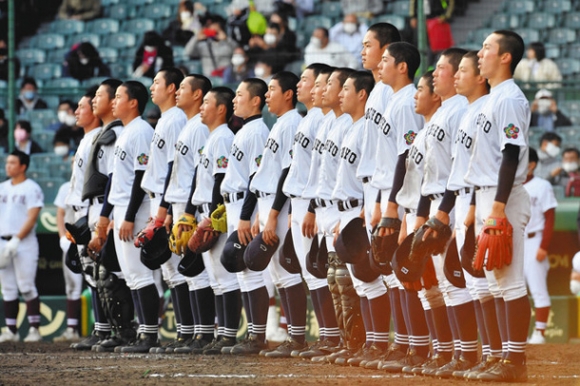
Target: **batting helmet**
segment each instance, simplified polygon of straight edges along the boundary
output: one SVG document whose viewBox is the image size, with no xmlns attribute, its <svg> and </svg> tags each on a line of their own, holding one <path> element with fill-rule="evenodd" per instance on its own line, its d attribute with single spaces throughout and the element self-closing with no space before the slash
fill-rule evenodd
<svg viewBox="0 0 580 386">
<path fill-rule="evenodd" d="M 178 265 L 178 272 L 184 276 L 189 277 L 194 277 L 198 275 L 204 271 L 205 267 L 202 256 L 201 254 L 197 254 L 192 251 L 188 248 L 186 248 L 184 255 L 182 259 Z"/>
<path fill-rule="evenodd" d="M 79 219 L 73 224 L 65 223 L 65 227 L 68 232 L 74 240 L 74 243 L 80 245 L 84 245 L 88 244 L 91 238 L 91 232 L 88 225 L 88 216 L 84 216 Z"/>
<path fill-rule="evenodd" d="M 246 247 L 240 243 L 237 231 L 234 231 L 228 238 L 224 246 L 222 254 L 220 259 L 221 263 L 227 271 L 233 273 L 240 272 L 247 268 L 243 258 Z"/>
<path fill-rule="evenodd" d="M 460 288 L 465 288 L 466 284 L 457 249 L 456 240 L 454 236 L 451 241 L 448 248 L 445 256 L 444 267 L 444 272 L 445 276 L 450 283 L 454 286 Z"/>
<path fill-rule="evenodd" d="M 171 252 L 169 248 L 167 231 L 166 231 L 165 227 L 160 227 L 154 233 L 153 238 L 144 244 L 141 248 L 140 261 L 148 268 L 152 270 L 159 269 L 163 263 L 165 263 L 171 256 Z"/>
<path fill-rule="evenodd" d="M 360 262 L 364 259 L 368 259 L 368 252 L 370 248 L 370 245 L 363 219 L 358 216 L 350 221 L 340 233 L 336 241 L 335 246 L 336 252 L 341 260 L 346 263 L 356 264 Z"/>
<path fill-rule="evenodd" d="M 301 273 L 301 269 L 296 252 L 294 246 L 293 237 L 291 229 L 288 229 L 284 241 L 282 248 L 280 249 L 279 258 L 280 265 L 288 272 L 292 274 L 297 274 Z"/>
<path fill-rule="evenodd" d="M 82 267 L 78 251 L 77 245 L 71 244 L 66 254 L 65 259 L 65 265 L 74 273 L 78 274 L 82 273 Z"/>
<path fill-rule="evenodd" d="M 473 261 L 475 257 L 476 253 L 476 243 L 475 228 L 473 224 L 467 228 L 465 237 L 465 241 L 461 249 L 461 264 L 462 268 L 466 270 L 470 274 L 474 277 L 479 278 L 485 278 L 485 273 L 481 270 L 476 270 L 473 266 Z"/>
<path fill-rule="evenodd" d="M 369 255 L 371 268 L 384 275 L 388 275 L 392 273 L 391 261 L 398 246 L 398 242 L 399 232 L 397 231 L 390 235 L 382 237 L 379 237 L 376 229 L 371 238 L 371 253 Z"/>
<path fill-rule="evenodd" d="M 373 257 L 367 256 L 356 264 L 352 264 L 352 272 L 355 277 L 361 281 L 369 283 L 377 279 L 380 275 L 380 273 L 372 268 L 370 262 Z M 367 254 L 372 254 L 372 250 L 367 250 Z"/>
<path fill-rule="evenodd" d="M 279 245 L 279 240 L 276 240 L 275 244 L 271 246 L 266 244 L 263 240 L 263 234 L 259 233 L 248 245 L 244 253 L 244 261 L 248 269 L 255 271 L 263 271 L 268 265 L 272 257 L 276 251 Z"/>
<path fill-rule="evenodd" d="M 115 247 L 114 238 L 114 234 L 111 229 L 108 233 L 107 238 L 104 244 L 100 253 L 100 263 L 110 272 L 117 272 L 121 271 Z"/>
<path fill-rule="evenodd" d="M 402 244 L 400 244 L 396 251 L 392 260 L 392 265 L 393 271 L 398 279 L 401 281 L 412 282 L 419 280 L 421 277 L 425 267 L 426 259 L 419 259 L 419 261 L 413 261 L 409 259 L 412 245 L 415 234 L 411 232 L 405 239 Z"/>
<path fill-rule="evenodd" d="M 327 278 L 327 273 L 329 264 L 328 261 L 328 251 L 326 245 L 326 238 L 323 236 L 319 244 L 318 239 L 316 236 L 313 240 L 310 250 L 306 257 L 306 267 L 309 273 L 311 273 L 314 277 L 318 278 L 323 279 Z"/>
</svg>

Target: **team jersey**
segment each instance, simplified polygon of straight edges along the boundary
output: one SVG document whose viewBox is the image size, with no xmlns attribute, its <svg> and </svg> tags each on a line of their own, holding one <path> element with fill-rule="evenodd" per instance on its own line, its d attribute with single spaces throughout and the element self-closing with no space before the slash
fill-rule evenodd
<svg viewBox="0 0 580 386">
<path fill-rule="evenodd" d="M 72 206 L 66 203 L 67 198 L 71 187 L 71 182 L 65 182 L 60 186 L 57 194 L 53 203 L 57 208 L 62 208 L 65 212 L 64 219 L 65 223 L 74 223 L 74 211 L 72 210 Z"/>
<path fill-rule="evenodd" d="M 469 165 L 469 160 L 473 150 L 475 132 L 476 128 L 477 117 L 483 105 L 489 97 L 489 95 L 484 95 L 473 102 L 469 105 L 460 122 L 452 149 L 452 156 L 453 160 L 449 178 L 446 189 L 454 191 L 471 186 L 465 181 L 464 177 Z"/>
<path fill-rule="evenodd" d="M 108 201 L 113 205 L 127 206 L 129 203 L 136 171 L 145 170 L 147 166 L 149 157 L 150 146 L 154 131 L 150 124 L 140 117 L 134 119 L 125 127 L 116 141 L 114 156 L 113 173 L 110 190 L 108 197 Z"/>
<path fill-rule="evenodd" d="M 288 196 L 301 196 L 308 181 L 308 173 L 304 172 L 310 169 L 313 146 L 318 128 L 324 116 L 321 109 L 317 107 L 313 107 L 308 112 L 306 116 L 299 123 L 294 140 L 292 155 L 292 162 L 283 187 L 283 192 Z"/>
<path fill-rule="evenodd" d="M 2 215 L 2 221 L 0 221 L 0 236 L 13 236 L 20 232 L 28 217 L 28 210 L 35 208 L 43 208 L 44 196 L 41 188 L 34 180 L 27 179 L 17 185 L 13 185 L 11 180 L 9 179 L 0 184 L 0 212 Z M 33 228 L 27 236 L 34 236 L 36 226 L 36 222 Z"/>
<path fill-rule="evenodd" d="M 349 114 L 342 114 L 334 120 L 327 134 L 320 166 L 320 172 L 315 197 L 327 200 L 331 200 L 333 191 L 337 182 L 337 174 L 339 165 L 341 145 L 346 131 L 353 125 L 352 118 Z"/>
<path fill-rule="evenodd" d="M 418 205 L 421 194 L 421 186 L 424 174 L 425 155 L 426 151 L 425 146 L 427 132 L 424 127 L 417 135 L 406 157 L 406 171 L 403 184 L 396 196 L 396 200 L 397 204 L 404 208 L 409 209 L 416 210 Z"/>
<path fill-rule="evenodd" d="M 257 191 L 272 194 L 276 193 L 278 183 L 282 170 L 289 167 L 292 159 L 292 146 L 295 134 L 299 123 L 302 118 L 296 109 L 292 109 L 278 118 L 268 136 L 262 159 L 259 167 L 250 185 L 250 190 L 255 193 Z"/>
<path fill-rule="evenodd" d="M 309 170 L 307 183 L 303 191 L 301 196 L 308 199 L 317 198 L 316 191 L 318 187 L 322 158 L 325 152 L 325 147 L 327 135 L 330 129 L 335 122 L 336 116 L 333 111 L 329 111 L 323 118 L 316 133 L 313 145 L 313 148 Z"/>
<path fill-rule="evenodd" d="M 187 121 L 186 125 L 179 134 L 175 148 L 172 173 L 169 184 L 164 197 L 165 201 L 172 203 L 185 203 L 189 197 L 193 176 L 196 168 L 199 163 L 201 153 L 209 135 L 209 130 L 206 125 L 201 122 L 200 114 L 197 114 Z"/>
<path fill-rule="evenodd" d="M 512 78 L 492 88 L 488 99 L 478 115 L 474 146 L 466 176 L 466 182 L 472 185 L 482 187 L 497 186 L 500 166 L 502 161 L 502 152 L 507 144 L 520 147 L 519 160 L 514 181 L 514 185 L 522 184 L 526 180 L 528 161 L 528 132 L 531 112 L 528 101 L 523 93 Z"/>
<path fill-rule="evenodd" d="M 245 192 L 248 187 L 249 177 L 257 172 L 261 162 L 265 145 L 269 134 L 269 130 L 261 117 L 246 122 L 235 135 L 231 149 L 229 162 L 226 174 L 221 185 L 221 194 L 230 193 Z"/>
<path fill-rule="evenodd" d="M 141 186 L 145 191 L 153 193 L 163 193 L 168 169 L 168 164 L 174 160 L 175 148 L 180 132 L 187 122 L 187 118 L 184 112 L 180 108 L 173 106 L 162 114 L 155 128 L 154 134 L 150 145 L 149 158 L 146 170 L 144 174 Z"/>
<path fill-rule="evenodd" d="M 365 107 L 365 127 L 363 137 L 361 159 L 357 171 L 357 177 L 361 180 L 366 177 L 372 177 L 376 166 L 376 161 L 375 157 L 377 150 L 376 148 L 379 140 L 379 126 L 384 125 L 384 120 L 383 113 L 387 107 L 388 101 L 393 94 L 392 88 L 382 82 L 376 83 L 367 100 Z"/>
<path fill-rule="evenodd" d="M 99 172 L 108 175 L 113 172 L 115 156 L 116 142 L 114 142 L 110 145 L 101 147 L 97 155 L 97 167 Z M 125 126 L 119 125 L 109 129 L 114 131 L 117 139 L 118 139 L 123 131 L 124 127 Z"/>
<path fill-rule="evenodd" d="M 348 128 L 344 134 L 339 154 L 339 163 L 337 175 L 337 180 L 332 195 L 333 200 L 347 201 L 353 199 L 363 199 L 363 188 L 362 181 L 356 177 L 357 168 L 360 163 L 365 120 L 363 116 L 351 125 L 353 126 Z"/>
<path fill-rule="evenodd" d="M 84 184 L 85 170 L 90 161 L 89 158 L 94 137 L 100 132 L 100 128 L 97 128 L 90 131 L 84 135 L 80 142 L 74 157 L 74 162 L 72 168 L 72 172 L 69 186 L 69 190 L 64 198 L 63 204 L 71 206 L 85 207 L 88 206 L 88 201 L 81 198 Z"/>
<path fill-rule="evenodd" d="M 534 177 L 523 185 L 529 195 L 530 199 L 531 216 L 525 230 L 526 234 L 544 231 L 545 219 L 544 213 L 549 210 L 557 207 L 557 202 L 551 184 L 546 180 L 538 177 Z"/>
<path fill-rule="evenodd" d="M 426 133 L 426 159 L 424 167 L 424 176 L 421 191 L 423 195 L 439 194 L 445 191 L 451 170 L 452 162 L 452 149 L 457 133 L 461 119 L 468 105 L 467 99 L 463 96 L 458 94 L 444 101 L 432 117 L 428 125 L 425 126 Z"/>
<path fill-rule="evenodd" d="M 376 165 L 371 184 L 376 188 L 382 190 L 386 190 L 391 189 L 393 183 L 394 173 L 398 156 L 407 151 L 412 144 L 417 132 L 424 126 L 424 118 L 415 112 L 414 105 L 414 95 L 416 91 L 414 84 L 409 84 L 398 91 L 391 97 L 383 115 L 384 119 L 377 127 L 379 133 L 377 141 L 377 145 L 375 157 L 376 161 Z"/>
<path fill-rule="evenodd" d="M 212 202 L 212 192 L 215 181 L 214 175 L 222 173 L 226 173 L 229 162 L 229 156 L 234 137 L 233 133 L 226 124 L 222 124 L 212 131 L 211 131 L 201 154 L 196 177 L 196 188 L 191 201 L 193 205 L 200 205 Z"/>
</svg>

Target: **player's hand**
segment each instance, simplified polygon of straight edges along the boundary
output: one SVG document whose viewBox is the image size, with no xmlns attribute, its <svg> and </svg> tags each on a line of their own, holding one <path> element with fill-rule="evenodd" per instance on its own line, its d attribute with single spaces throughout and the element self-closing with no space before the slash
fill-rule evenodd
<svg viewBox="0 0 580 386">
<path fill-rule="evenodd" d="M 317 230 L 316 217 L 315 213 L 307 212 L 304 217 L 302 224 L 302 232 L 303 236 L 308 238 L 312 238 L 317 234 Z"/>
<path fill-rule="evenodd" d="M 257 216 L 251 228 L 251 231 L 252 237 L 256 237 L 260 232 L 260 224 L 258 219 Z"/>
<path fill-rule="evenodd" d="M 500 202 L 494 201 L 492 205 L 492 209 L 491 212 L 488 217 L 499 218 L 505 218 L 507 217 L 505 213 L 505 204 Z M 498 230 L 490 230 L 490 235 L 500 235 L 502 231 Z"/>
<path fill-rule="evenodd" d="M 392 218 L 398 218 L 398 205 L 394 203 L 389 201 L 387 205 L 387 207 L 383 215 L 383 217 Z M 384 227 L 379 229 L 379 237 L 384 237 L 392 235 L 395 231 L 394 229 L 390 228 L 384 228 Z M 373 216 L 374 218 L 374 213 Z"/>
<path fill-rule="evenodd" d="M 98 255 L 101 251 L 105 242 L 106 238 L 102 238 L 98 235 L 95 232 L 95 235 L 88 243 L 86 251 L 88 255 L 93 261 L 97 260 Z"/>
<path fill-rule="evenodd" d="M 110 226 L 111 222 L 108 217 L 100 216 L 95 226 L 95 231 L 100 238 L 106 239 L 107 233 Z"/>
<path fill-rule="evenodd" d="M 416 231 L 424 225 L 427 220 L 427 218 L 421 216 L 417 216 L 415 222 L 413 230 Z"/>
<path fill-rule="evenodd" d="M 164 224 L 163 224 L 166 229 L 166 230 L 169 235 L 171 232 L 172 226 L 172 222 L 173 216 L 171 215 L 167 215 L 165 218 Z"/>
<path fill-rule="evenodd" d="M 123 241 L 128 242 L 133 240 L 134 236 L 134 224 L 135 223 L 124 220 L 123 221 L 119 230 L 119 238 Z"/>
<path fill-rule="evenodd" d="M 407 215 L 405 214 L 402 221 L 398 239 L 398 243 L 399 245 L 402 244 L 405 239 L 407 235 Z"/>
<path fill-rule="evenodd" d="M 475 220 L 475 205 L 470 205 L 470 206 L 466 215 L 464 222 L 465 227 L 467 228 L 473 224 L 474 224 Z"/>
<path fill-rule="evenodd" d="M 542 262 L 543 261 L 547 258 L 548 254 L 548 252 L 544 249 L 540 247 L 537 252 L 536 259 L 538 262 Z"/>
<path fill-rule="evenodd" d="M 238 227 L 237 229 L 238 233 L 238 237 L 240 241 L 241 244 L 245 246 L 248 245 L 252 238 L 251 222 L 248 220 L 240 220 L 238 223 Z"/>
<path fill-rule="evenodd" d="M 446 225 L 449 225 L 450 221 L 449 215 L 445 212 L 438 210 L 435 215 L 434 217 Z M 425 230 L 423 238 L 423 241 L 425 241 L 431 236 L 435 238 L 437 238 L 437 232 L 431 228 L 430 227 Z"/>
<path fill-rule="evenodd" d="M 268 245 L 274 245 L 278 240 L 278 236 L 276 235 L 277 221 L 278 223 L 277 215 L 277 211 L 275 215 L 271 213 L 265 225 L 263 232 L 263 238 L 264 242 Z"/>
</svg>

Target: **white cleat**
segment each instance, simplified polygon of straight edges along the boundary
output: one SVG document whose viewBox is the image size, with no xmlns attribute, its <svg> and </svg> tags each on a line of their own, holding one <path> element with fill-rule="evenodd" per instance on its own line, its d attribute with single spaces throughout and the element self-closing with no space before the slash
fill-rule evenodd
<svg viewBox="0 0 580 386">
<path fill-rule="evenodd" d="M 0 343 L 7 342 L 19 342 L 20 338 L 18 332 L 17 333 L 13 333 L 10 329 L 6 328 L 4 332 L 0 335 Z"/>
<path fill-rule="evenodd" d="M 545 344 L 546 342 L 545 338 L 539 330 L 535 330 L 531 336 L 529 338 L 527 343 L 530 344 Z"/>
<path fill-rule="evenodd" d="M 38 329 L 34 327 L 30 327 L 28 334 L 24 339 L 23 341 L 26 342 L 30 343 L 31 342 L 37 342 L 42 341 L 42 337 L 40 334 Z"/>
<path fill-rule="evenodd" d="M 52 342 L 67 342 L 79 340 L 79 336 L 78 332 L 74 329 L 70 327 L 67 327 L 65 331 L 59 336 L 54 338 Z"/>
</svg>

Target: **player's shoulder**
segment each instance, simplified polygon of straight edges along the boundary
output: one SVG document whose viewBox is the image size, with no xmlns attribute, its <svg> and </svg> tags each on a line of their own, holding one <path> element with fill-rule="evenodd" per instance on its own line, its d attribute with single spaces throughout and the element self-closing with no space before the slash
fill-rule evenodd
<svg viewBox="0 0 580 386">
<path fill-rule="evenodd" d="M 20 185 L 21 190 L 22 189 L 29 190 L 38 190 L 42 191 L 42 189 L 38 183 L 32 179 L 27 177 Z"/>
<path fill-rule="evenodd" d="M 548 191 L 553 190 L 551 183 L 547 180 L 543 178 L 536 176 L 535 176 L 527 183 L 532 183 L 531 187 L 538 190 L 544 191 Z"/>
</svg>

